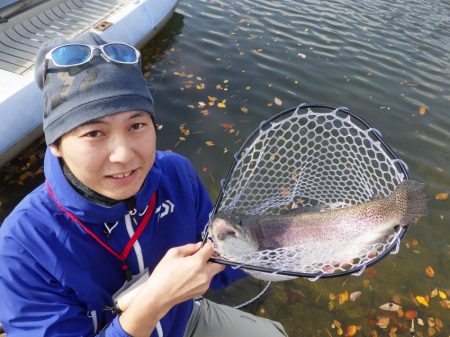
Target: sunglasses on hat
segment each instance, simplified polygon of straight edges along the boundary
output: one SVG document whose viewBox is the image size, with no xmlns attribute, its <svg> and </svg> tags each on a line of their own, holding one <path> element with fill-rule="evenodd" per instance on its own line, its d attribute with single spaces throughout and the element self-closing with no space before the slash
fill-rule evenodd
<svg viewBox="0 0 450 337">
<path fill-rule="evenodd" d="M 67 44 L 56 47 L 51 50 L 46 54 L 44 64 L 44 81 L 48 65 L 49 60 L 51 60 L 55 67 L 62 68 L 79 66 L 89 62 L 97 55 L 95 51 L 100 51 L 99 55 L 107 62 L 130 65 L 139 63 L 140 59 L 140 52 L 132 46 L 122 43 L 107 43 L 102 45 L 97 46 L 82 44 Z"/>
</svg>

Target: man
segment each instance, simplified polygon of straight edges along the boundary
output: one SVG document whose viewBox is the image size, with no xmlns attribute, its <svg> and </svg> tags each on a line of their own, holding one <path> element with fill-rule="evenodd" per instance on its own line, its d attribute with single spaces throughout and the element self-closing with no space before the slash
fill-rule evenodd
<svg viewBox="0 0 450 337">
<path fill-rule="evenodd" d="M 139 52 L 132 47 L 121 43 L 107 43 L 95 34 L 90 33 L 72 40 L 51 40 L 42 47 L 36 62 L 36 82 L 43 92 L 45 101 L 43 125 L 47 146 L 44 165 L 46 182 L 28 195 L 5 220 L 0 231 L 0 319 L 9 337 L 20 336 L 179 336 L 237 336 L 251 333 L 260 336 L 286 336 L 280 324 L 205 300 L 193 301 L 210 287 L 221 288 L 242 277 L 242 273 L 208 261 L 214 251 L 209 243 L 202 247 L 198 242 L 212 206 L 206 191 L 188 160 L 176 154 L 157 152 L 153 101 L 140 68 Z M 139 278 L 139 284 L 118 309 L 114 300 L 124 287 L 128 287 Z"/>
</svg>

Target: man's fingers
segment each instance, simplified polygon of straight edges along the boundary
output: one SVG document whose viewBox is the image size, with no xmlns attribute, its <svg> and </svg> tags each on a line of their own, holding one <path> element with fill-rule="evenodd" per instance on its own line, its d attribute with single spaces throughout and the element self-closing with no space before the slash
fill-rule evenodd
<svg viewBox="0 0 450 337">
<path fill-rule="evenodd" d="M 199 243 L 192 244 L 188 244 L 181 246 L 173 248 L 170 250 L 171 252 L 172 253 L 179 256 L 189 256 L 195 254 L 200 249 L 201 245 L 200 241 Z"/>
<path fill-rule="evenodd" d="M 211 257 L 214 253 L 214 250 L 211 243 L 210 242 L 206 242 L 204 246 L 199 250 L 197 254 L 199 254 L 206 263 Z"/>
</svg>

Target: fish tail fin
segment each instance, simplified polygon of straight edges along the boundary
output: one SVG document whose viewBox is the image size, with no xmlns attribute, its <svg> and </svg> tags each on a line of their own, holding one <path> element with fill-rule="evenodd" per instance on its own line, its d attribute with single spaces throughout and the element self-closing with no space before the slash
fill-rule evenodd
<svg viewBox="0 0 450 337">
<path fill-rule="evenodd" d="M 427 198 L 425 192 L 425 184 L 412 180 L 405 180 L 398 185 L 395 192 L 395 199 L 397 208 L 400 213 L 401 217 L 400 224 L 403 226 L 413 223 L 417 222 L 419 219 L 427 214 Z"/>
</svg>

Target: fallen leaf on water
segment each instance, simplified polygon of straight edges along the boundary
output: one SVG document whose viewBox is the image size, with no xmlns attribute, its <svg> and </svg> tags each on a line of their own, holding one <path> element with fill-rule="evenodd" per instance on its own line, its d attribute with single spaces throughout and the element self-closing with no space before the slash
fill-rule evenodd
<svg viewBox="0 0 450 337">
<path fill-rule="evenodd" d="M 356 299 L 357 299 L 361 296 L 362 292 L 360 291 L 354 291 L 356 292 L 352 292 L 349 297 L 351 301 L 356 301 Z"/>
<path fill-rule="evenodd" d="M 389 336 L 390 337 L 397 337 L 397 327 L 393 327 L 390 329 Z"/>
<path fill-rule="evenodd" d="M 375 75 L 371 72 L 368 72 L 367 75 L 368 76 L 372 76 Z"/>
<path fill-rule="evenodd" d="M 405 310 L 404 317 L 409 320 L 416 318 L 418 314 L 417 311 L 411 309 L 406 311 Z"/>
<path fill-rule="evenodd" d="M 222 108 L 226 108 L 226 104 L 224 103 L 226 103 L 226 99 L 223 100 L 217 104 L 217 107 Z"/>
<path fill-rule="evenodd" d="M 215 102 L 217 99 L 217 97 L 212 96 L 208 96 L 208 100 L 211 102 Z"/>
<path fill-rule="evenodd" d="M 380 306 L 379 308 L 386 311 L 396 311 L 400 309 L 402 307 L 394 303 L 390 302 L 389 302 Z"/>
<path fill-rule="evenodd" d="M 417 321 L 418 325 L 423 326 L 424 326 L 424 323 L 422 319 L 420 318 L 418 318 Z"/>
<path fill-rule="evenodd" d="M 356 325 L 350 325 L 346 327 L 346 332 L 345 336 L 350 336 L 350 337 L 355 335 L 357 331 L 357 329 Z"/>
<path fill-rule="evenodd" d="M 425 106 L 421 105 L 420 107 L 419 105 L 419 113 L 422 117 L 423 116 L 426 114 L 426 110 Z"/>
<path fill-rule="evenodd" d="M 446 300 L 441 300 L 440 302 L 441 306 L 445 309 L 450 309 L 450 300 L 444 299 Z"/>
<path fill-rule="evenodd" d="M 222 128 L 224 128 L 225 130 L 229 130 L 233 128 L 234 124 L 230 123 L 223 123 L 221 124 Z"/>
<path fill-rule="evenodd" d="M 200 83 L 196 85 L 196 88 L 200 90 L 205 89 L 205 84 L 204 83 Z"/>
<path fill-rule="evenodd" d="M 369 267 L 364 270 L 363 275 L 369 278 L 374 278 L 376 275 L 376 271 L 372 268 Z"/>
<path fill-rule="evenodd" d="M 426 275 L 430 278 L 434 278 L 435 277 L 435 273 L 432 267 L 431 266 L 427 266 L 425 269 L 425 271 Z"/>
<path fill-rule="evenodd" d="M 349 295 L 348 291 L 346 291 L 338 295 L 338 303 L 341 305 L 349 300 Z"/>
<path fill-rule="evenodd" d="M 449 199 L 448 198 L 448 193 L 446 192 L 440 192 L 442 193 L 438 193 L 435 195 L 435 199 L 437 200 L 441 200 L 441 201 Z"/>
<path fill-rule="evenodd" d="M 30 177 L 32 178 L 34 176 L 32 172 L 26 172 L 24 173 L 19 176 L 19 180 L 23 181 Z"/>
<path fill-rule="evenodd" d="M 207 167 L 203 167 L 202 170 L 203 173 L 207 173 L 208 172 L 208 168 Z"/>
<path fill-rule="evenodd" d="M 415 300 L 420 304 L 426 307 L 429 307 L 429 301 L 428 296 L 421 296 L 417 295 L 419 296 L 415 296 Z"/>
<path fill-rule="evenodd" d="M 241 106 L 241 111 L 245 113 L 249 112 L 248 111 L 248 108 L 244 106 L 242 108 Z"/>
<path fill-rule="evenodd" d="M 337 333 L 340 337 L 343 333 L 343 332 L 340 322 L 336 320 L 333 320 L 332 326 L 333 330 L 335 327 L 337 331 Z"/>
<path fill-rule="evenodd" d="M 393 302 L 400 305 L 401 304 L 401 300 L 400 296 L 396 295 L 395 294 L 392 298 L 392 302 Z"/>
<path fill-rule="evenodd" d="M 198 102 L 198 107 L 200 108 L 204 108 L 206 105 L 206 103 L 201 101 Z"/>
<path fill-rule="evenodd" d="M 328 301 L 328 309 L 329 311 L 333 311 L 335 308 L 335 302 L 333 300 L 329 300 L 331 301 Z"/>
<path fill-rule="evenodd" d="M 275 97 L 274 100 L 275 104 L 279 106 L 283 105 L 282 104 L 282 100 L 277 97 Z"/>
<path fill-rule="evenodd" d="M 442 331 L 441 330 L 444 326 L 444 325 L 441 319 L 437 318 L 435 318 L 435 322 L 436 328 L 438 331 Z"/>
<path fill-rule="evenodd" d="M 439 297 L 444 300 L 447 299 L 447 296 L 445 292 L 440 290 L 438 292 Z"/>
<path fill-rule="evenodd" d="M 212 141 L 205 141 L 205 144 L 210 147 L 214 146 L 216 144 Z"/>
<path fill-rule="evenodd" d="M 209 111 L 206 109 L 204 109 L 199 112 L 204 116 L 208 116 L 209 115 Z"/>
<path fill-rule="evenodd" d="M 376 324 L 377 326 L 383 329 L 386 329 L 389 324 L 390 320 L 390 318 L 388 317 L 382 316 L 381 318 L 380 316 Z"/>
</svg>

